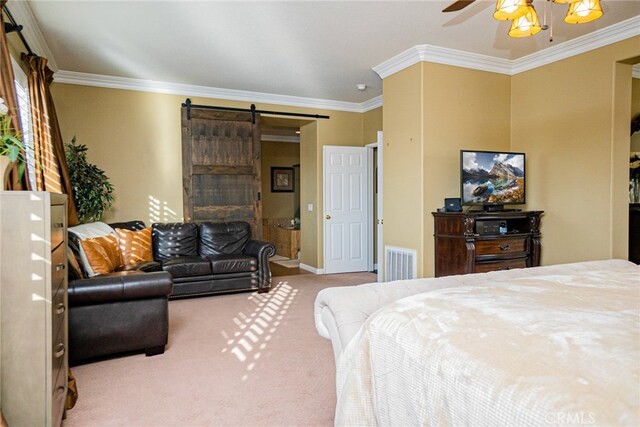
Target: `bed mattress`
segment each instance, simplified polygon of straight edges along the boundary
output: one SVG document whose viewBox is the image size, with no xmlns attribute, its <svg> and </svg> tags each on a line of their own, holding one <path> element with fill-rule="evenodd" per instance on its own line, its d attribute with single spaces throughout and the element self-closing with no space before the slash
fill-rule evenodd
<svg viewBox="0 0 640 427">
<path fill-rule="evenodd" d="M 430 289 L 382 305 L 367 316 L 338 358 L 336 425 L 542 425 L 549 424 L 640 425 L 640 265 L 613 260 L 524 270 L 513 276 L 503 275 L 479 282 L 438 287 L 437 279 L 427 279 L 425 285 Z M 375 304 L 369 304 L 365 310 L 371 310 Z"/>
</svg>

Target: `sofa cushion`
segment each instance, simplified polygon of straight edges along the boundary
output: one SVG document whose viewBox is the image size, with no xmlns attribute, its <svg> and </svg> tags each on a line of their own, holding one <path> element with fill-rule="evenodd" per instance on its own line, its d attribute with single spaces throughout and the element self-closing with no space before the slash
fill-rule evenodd
<svg viewBox="0 0 640 427">
<path fill-rule="evenodd" d="M 122 264 L 131 266 L 137 265 L 143 262 L 153 261 L 152 246 L 152 241 L 151 237 L 152 231 L 150 227 L 137 231 L 121 228 L 115 228 L 119 241 L 119 246 L 122 257 Z"/>
<path fill-rule="evenodd" d="M 237 221 L 239 222 L 217 223 L 205 222 L 200 225 L 200 254 L 204 256 L 222 254 L 241 254 L 244 248 L 251 237 L 251 232 L 250 225 L 246 222 Z"/>
<path fill-rule="evenodd" d="M 220 254 L 218 255 L 210 255 L 206 257 L 211 262 L 211 270 L 214 274 L 247 272 L 257 271 L 257 262 L 256 258 L 247 255 L 237 254 Z"/>
<path fill-rule="evenodd" d="M 122 260 L 118 245 L 118 241 L 116 236 L 110 234 L 106 236 L 91 238 L 80 240 L 80 244 L 84 252 L 91 269 L 94 275 L 111 273 L 122 264 Z"/>
<path fill-rule="evenodd" d="M 156 223 L 152 225 L 152 239 L 154 260 L 159 261 L 180 257 L 198 257 L 198 226 L 194 223 Z"/>
<path fill-rule="evenodd" d="M 110 234 L 115 235 L 115 231 L 105 223 L 99 222 L 90 223 L 82 224 L 68 228 L 70 245 L 73 249 L 78 251 L 79 259 L 81 265 L 85 272 L 87 277 L 91 277 L 96 275 L 91 266 L 82 245 L 78 242 L 83 239 L 106 236 Z"/>
<path fill-rule="evenodd" d="M 208 275 L 212 273 L 210 261 L 205 258 L 197 257 L 181 257 L 177 258 L 173 258 L 165 260 L 162 263 L 163 270 L 169 272 L 174 278 L 183 277 L 190 277 Z"/>
</svg>

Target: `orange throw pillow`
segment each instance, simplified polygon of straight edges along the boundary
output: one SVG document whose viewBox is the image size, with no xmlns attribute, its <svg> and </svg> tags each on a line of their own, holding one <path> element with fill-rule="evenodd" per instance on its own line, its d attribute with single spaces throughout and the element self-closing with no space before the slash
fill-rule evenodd
<svg viewBox="0 0 640 427">
<path fill-rule="evenodd" d="M 121 257 L 116 236 L 111 234 L 105 236 L 85 239 L 79 241 L 86 255 L 88 261 L 95 274 L 106 274 L 112 272 L 117 268 L 122 265 Z"/>
<path fill-rule="evenodd" d="M 120 244 L 120 251 L 123 263 L 125 266 L 132 265 L 136 265 L 143 262 L 153 261 L 152 248 L 152 228 L 150 227 L 137 231 L 116 228 Z"/>
</svg>

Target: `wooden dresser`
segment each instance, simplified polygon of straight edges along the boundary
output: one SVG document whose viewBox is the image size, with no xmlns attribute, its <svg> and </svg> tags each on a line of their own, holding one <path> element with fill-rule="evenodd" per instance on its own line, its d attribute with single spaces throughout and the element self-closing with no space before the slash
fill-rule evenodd
<svg viewBox="0 0 640 427">
<path fill-rule="evenodd" d="M 543 211 L 510 211 L 498 212 L 469 211 L 457 213 L 433 213 L 435 224 L 435 277 L 537 266 L 540 266 L 540 217 Z"/>
<path fill-rule="evenodd" d="M 0 316 L 1 320 L 0 351 L 0 400 L 3 414 L 11 427 L 59 426 L 63 417 L 67 388 L 67 270 L 66 195 L 43 192 L 7 191 L 0 193 Z"/>
</svg>

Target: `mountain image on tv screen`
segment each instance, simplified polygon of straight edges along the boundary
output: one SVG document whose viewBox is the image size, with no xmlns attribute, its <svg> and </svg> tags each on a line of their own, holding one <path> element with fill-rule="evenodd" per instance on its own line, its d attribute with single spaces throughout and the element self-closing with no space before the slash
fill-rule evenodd
<svg viewBox="0 0 640 427">
<path fill-rule="evenodd" d="M 480 204 L 525 204 L 525 180 L 524 167 L 525 157 L 523 153 L 506 153 L 471 151 L 461 151 L 461 192 L 462 202 L 467 205 Z"/>
</svg>

